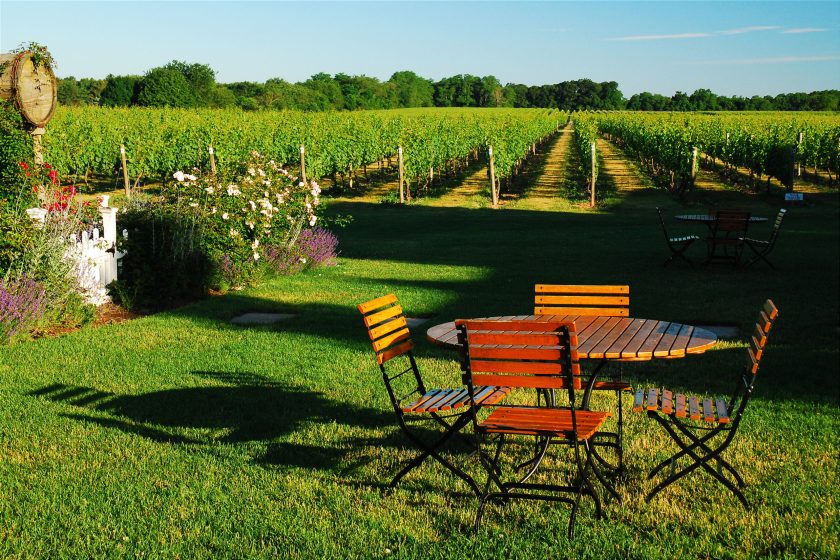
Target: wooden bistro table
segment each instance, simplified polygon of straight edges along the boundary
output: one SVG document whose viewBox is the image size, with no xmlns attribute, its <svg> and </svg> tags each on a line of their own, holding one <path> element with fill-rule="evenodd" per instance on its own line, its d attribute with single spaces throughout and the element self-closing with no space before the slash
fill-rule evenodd
<svg viewBox="0 0 840 560">
<path fill-rule="evenodd" d="M 713 214 L 684 214 L 675 216 L 675 219 L 682 221 L 702 223 L 711 228 L 713 224 L 717 221 L 717 216 Z M 748 222 L 752 224 L 757 223 L 767 222 L 769 218 L 761 216 L 753 216 L 751 215 Z"/>
<path fill-rule="evenodd" d="M 584 392 L 582 406 L 588 408 L 590 393 L 600 370 L 608 361 L 645 361 L 655 359 L 675 359 L 694 354 L 701 354 L 716 344 L 717 336 L 711 331 L 689 325 L 661 320 L 626 317 L 559 315 L 526 315 L 479 318 L 478 320 L 523 321 L 542 321 L 551 322 L 574 321 L 577 329 L 579 359 L 600 360 L 592 371 L 588 386 Z M 451 349 L 461 349 L 454 321 L 435 325 L 427 330 L 427 340 L 436 345 Z M 615 472 L 623 471 L 621 433 L 613 435 L 618 443 L 606 444 L 617 449 L 619 454 L 619 462 Z M 542 454 L 538 453 L 536 457 L 522 465 L 533 464 L 532 468 L 523 480 L 532 474 L 540 462 Z M 613 486 L 600 476 L 600 481 L 610 493 L 620 499 Z M 593 448 L 593 457 L 606 464 L 598 452 Z"/>
<path fill-rule="evenodd" d="M 540 321 L 551 322 L 574 321 L 577 329 L 579 359 L 590 359 L 632 361 L 641 361 L 655 359 L 681 358 L 687 355 L 703 353 L 717 343 L 717 336 L 711 331 L 689 325 L 660 320 L 624 317 L 560 315 L 519 315 L 482 318 L 477 320 L 524 321 Z M 427 330 L 427 340 L 436 345 L 452 349 L 460 349 L 454 321 L 435 325 Z"/>
</svg>

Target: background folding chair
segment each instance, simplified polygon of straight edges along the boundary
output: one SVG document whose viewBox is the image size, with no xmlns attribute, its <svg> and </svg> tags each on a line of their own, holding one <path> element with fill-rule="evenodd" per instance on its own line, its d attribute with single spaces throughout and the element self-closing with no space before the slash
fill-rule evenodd
<svg viewBox="0 0 840 560">
<path fill-rule="evenodd" d="M 572 507 L 568 532 L 569 538 L 573 538 L 576 512 L 583 495 L 594 498 L 597 518 L 601 518 L 601 505 L 597 493 L 588 476 L 590 469 L 610 489 L 592 460 L 589 443 L 610 413 L 583 410 L 577 406 L 576 392 L 582 385 L 577 357 L 577 338 L 574 323 L 564 322 L 461 320 L 456 322 L 463 351 L 462 365 L 463 377 L 471 399 L 478 394 L 481 386 L 492 385 L 509 386 L 517 390 L 517 403 L 512 405 L 513 396 L 502 403 L 473 402 L 470 412 L 479 448 L 479 456 L 489 478 L 475 518 L 475 530 L 479 529 L 484 509 L 490 499 L 528 499 L 569 503 Z M 553 442 L 564 441 L 573 447 L 576 472 L 568 484 L 540 483 L 528 482 L 529 476 L 504 481 L 499 458 L 509 436 L 536 436 L 544 440 L 542 456 Z M 568 406 L 556 406 L 554 399 L 538 399 L 538 391 L 551 392 L 568 389 Z M 494 439 L 495 449 L 491 454 L 486 453 L 482 445 Z M 498 491 L 490 492 L 491 481 L 498 487 Z M 486 409 L 492 409 L 485 418 Z"/>
<path fill-rule="evenodd" d="M 658 206 L 656 209 L 658 213 L 660 222 L 666 241 L 668 247 L 672 254 L 664 263 L 663 266 L 667 266 L 673 260 L 678 257 L 685 261 L 693 267 L 693 262 L 685 256 L 685 250 L 696 241 L 700 240 L 700 237 L 696 235 L 689 235 L 685 236 L 671 237 L 667 231 L 663 215 L 661 210 Z"/>
<path fill-rule="evenodd" d="M 636 392 L 633 411 L 646 410 L 649 417 L 657 421 L 679 447 L 679 451 L 652 469 L 648 478 L 653 478 L 666 467 L 671 466 L 671 473 L 660 482 L 646 497 L 647 501 L 671 484 L 700 468 L 735 494 L 746 509 L 749 505 L 741 490 L 745 484 L 739 473 L 722 455 L 735 436 L 752 393 L 755 379 L 764 351 L 768 334 L 778 314 L 778 310 L 771 300 L 767 300 L 761 311 L 747 350 L 747 362 L 738 376 L 734 392 L 728 401 L 722 398 L 698 397 L 675 394 L 671 390 L 654 388 L 640 389 Z M 681 459 L 689 459 L 689 464 L 677 471 L 676 466 Z"/>
<path fill-rule="evenodd" d="M 536 284 L 535 289 L 535 315 L 564 315 L 568 321 L 583 316 L 629 317 L 630 300 L 628 285 L 570 285 Z M 603 431 L 599 432 L 599 438 L 609 438 L 615 441 L 597 441 L 593 442 L 597 447 L 603 446 L 616 448 L 617 464 L 614 468 L 618 471 L 623 470 L 623 392 L 631 389 L 631 384 L 623 380 L 623 365 L 619 362 L 619 372 L 617 378 L 594 380 L 596 376 L 607 362 L 605 358 L 595 368 L 592 375 L 593 385 L 587 388 L 582 401 L 583 408 L 588 408 L 591 390 L 608 390 L 615 391 L 617 396 L 617 433 Z M 595 455 L 603 464 L 608 465 L 596 450 Z"/>
<path fill-rule="evenodd" d="M 707 254 L 706 265 L 716 262 L 730 263 L 736 266 L 739 262 L 743 248 L 751 213 L 739 210 L 723 209 L 716 212 L 716 219 L 712 225 L 710 235 L 706 240 L 707 244 Z"/>
<path fill-rule="evenodd" d="M 451 389 L 427 389 L 424 383 L 412 352 L 414 347 L 403 311 L 394 293 L 357 305 L 368 332 L 398 424 L 407 438 L 422 451 L 396 474 L 390 484 L 393 488 L 409 472 L 431 457 L 466 482 L 477 496 L 481 495 L 480 489 L 470 476 L 441 455 L 439 451 L 452 437 L 466 426 L 470 420 L 466 407 L 471 403 L 496 403 L 509 392 L 509 388 L 491 387 L 476 388 L 475 394 L 471 397 L 465 388 Z M 429 445 L 409 426 L 415 419 L 436 423 L 443 431 L 442 435 Z"/>
<path fill-rule="evenodd" d="M 772 229 L 768 240 L 758 240 L 750 238 L 742 238 L 747 247 L 750 248 L 754 255 L 752 259 L 747 262 L 745 266 L 750 266 L 761 259 L 768 264 L 771 268 L 776 269 L 766 257 L 772 250 L 776 242 L 782 222 L 786 214 L 787 209 L 780 209 Z"/>
</svg>

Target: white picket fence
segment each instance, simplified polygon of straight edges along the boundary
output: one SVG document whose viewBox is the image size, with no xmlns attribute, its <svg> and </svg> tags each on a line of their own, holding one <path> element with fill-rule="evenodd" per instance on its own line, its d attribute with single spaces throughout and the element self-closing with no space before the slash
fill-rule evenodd
<svg viewBox="0 0 840 560">
<path fill-rule="evenodd" d="M 78 235 L 71 235 L 71 247 L 68 252 L 68 256 L 76 261 L 76 274 L 87 301 L 98 305 L 109 301 L 105 287 L 111 282 L 117 279 L 117 261 L 123 256 L 122 252 L 115 249 L 115 242 L 100 236 L 99 228 L 94 228 L 92 237 L 86 230 Z M 127 231 L 123 230 L 123 235 L 127 236 Z"/>
</svg>

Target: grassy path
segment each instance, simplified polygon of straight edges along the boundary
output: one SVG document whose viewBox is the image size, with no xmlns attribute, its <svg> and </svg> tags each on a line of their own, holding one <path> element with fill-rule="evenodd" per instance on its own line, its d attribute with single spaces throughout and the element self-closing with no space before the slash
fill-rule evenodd
<svg viewBox="0 0 840 560">
<path fill-rule="evenodd" d="M 563 210 L 569 206 L 566 198 L 561 196 L 563 187 L 569 179 L 569 158 L 573 131 L 571 127 L 566 127 L 559 132 L 558 137 L 545 147 L 548 151 L 542 163 L 542 167 L 532 185 L 525 192 L 522 198 L 512 203 L 511 207 L 524 210 L 551 211 Z"/>
</svg>

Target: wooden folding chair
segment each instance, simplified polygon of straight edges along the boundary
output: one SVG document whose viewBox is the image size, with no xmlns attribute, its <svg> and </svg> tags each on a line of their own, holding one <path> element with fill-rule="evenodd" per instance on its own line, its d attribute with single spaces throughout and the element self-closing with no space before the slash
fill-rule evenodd
<svg viewBox="0 0 840 560">
<path fill-rule="evenodd" d="M 761 259 L 768 264 L 771 268 L 775 269 L 772 263 L 765 257 L 772 251 L 778 237 L 779 231 L 787 210 L 783 208 L 779 211 L 768 240 L 759 240 L 746 237 L 742 239 L 746 245 L 753 253 L 755 256 L 744 265 L 748 267 Z"/>
<path fill-rule="evenodd" d="M 466 388 L 448 389 L 427 389 L 424 383 L 412 352 L 414 347 L 403 311 L 393 293 L 357 305 L 368 332 L 398 424 L 410 442 L 422 451 L 396 474 L 390 484 L 393 488 L 411 470 L 421 465 L 427 458 L 432 457 L 445 467 L 467 483 L 477 496 L 481 496 L 481 491 L 471 476 L 440 454 L 439 450 L 471 421 L 466 408 L 470 403 L 494 403 L 502 400 L 511 389 L 503 387 L 486 387 L 476 388 L 475 395 L 470 397 Z M 413 427 L 416 421 L 431 421 L 443 430 L 442 435 L 431 444 L 425 443 Z M 392 372 L 396 362 L 400 365 Z"/>
<path fill-rule="evenodd" d="M 464 381 L 471 399 L 480 395 L 480 387 L 502 385 L 517 389 L 517 404 L 512 404 L 513 396 L 502 403 L 471 401 L 470 413 L 477 439 L 480 460 L 488 475 L 486 486 L 475 518 L 475 531 L 479 529 L 485 506 L 491 499 L 528 499 L 569 503 L 572 507 L 568 530 L 569 538 L 573 538 L 576 513 L 582 496 L 591 496 L 595 504 L 597 518 L 601 518 L 601 504 L 597 493 L 588 476 L 590 470 L 614 493 L 593 462 L 589 443 L 610 413 L 590 411 L 577 407 L 576 393 L 582 386 L 577 356 L 577 336 L 573 322 L 458 320 L 456 324 L 463 351 L 462 365 Z M 543 440 L 541 455 L 536 465 L 526 476 L 503 481 L 500 464 L 501 452 L 509 436 L 539 437 Z M 564 442 L 573 447 L 576 470 L 569 484 L 527 482 L 540 464 L 551 443 Z M 538 393 L 553 395 L 555 390 L 568 389 L 568 406 L 558 406 L 553 398 L 540 399 Z M 493 440 L 496 449 L 491 453 L 485 452 L 483 445 Z M 499 491 L 489 491 L 492 482 Z"/>
<path fill-rule="evenodd" d="M 743 248 L 751 213 L 739 210 L 723 209 L 718 211 L 709 236 L 706 240 L 707 244 L 707 254 L 706 265 L 716 262 L 730 263 L 736 266 L 739 262 Z"/>
<path fill-rule="evenodd" d="M 661 210 L 658 206 L 656 209 L 658 213 L 660 222 L 666 241 L 668 247 L 672 254 L 664 263 L 663 266 L 667 266 L 670 262 L 676 258 L 680 258 L 688 263 L 693 269 L 694 263 L 685 256 L 685 251 L 696 241 L 700 240 L 700 237 L 696 235 L 691 235 L 674 237 L 670 236 L 667 230 L 663 215 Z"/>
<path fill-rule="evenodd" d="M 535 287 L 535 315 L 561 315 L 570 320 L 583 316 L 629 317 L 629 285 L 572 285 L 538 284 Z M 582 407 L 588 408 L 592 390 L 608 390 L 615 391 L 617 396 L 617 432 L 599 431 L 599 437 L 611 438 L 615 441 L 597 441 L 593 442 L 596 447 L 604 446 L 616 449 L 617 459 L 616 470 L 623 471 L 623 392 L 631 390 L 631 384 L 623 380 L 623 364 L 619 364 L 618 377 L 605 380 L 593 380 L 607 362 L 605 358 L 594 368 L 592 386 L 584 393 Z M 595 455 L 604 465 L 608 464 L 595 449 Z"/>
<path fill-rule="evenodd" d="M 733 394 L 729 399 L 689 396 L 658 388 L 639 389 L 635 395 L 633 411 L 646 410 L 649 417 L 657 421 L 665 430 L 679 448 L 678 452 L 652 469 L 648 478 L 653 478 L 666 467 L 671 466 L 671 473 L 653 488 L 646 497 L 647 501 L 671 484 L 700 468 L 731 491 L 747 509 L 749 505 L 741 489 L 745 484 L 738 472 L 722 455 L 735 437 L 743 417 L 744 411 L 750 399 L 759 365 L 763 356 L 768 334 L 778 314 L 778 310 L 771 300 L 767 300 L 762 308 L 747 350 L 747 362 L 738 376 Z M 684 458 L 689 459 L 689 464 L 677 470 L 677 463 Z"/>
</svg>

